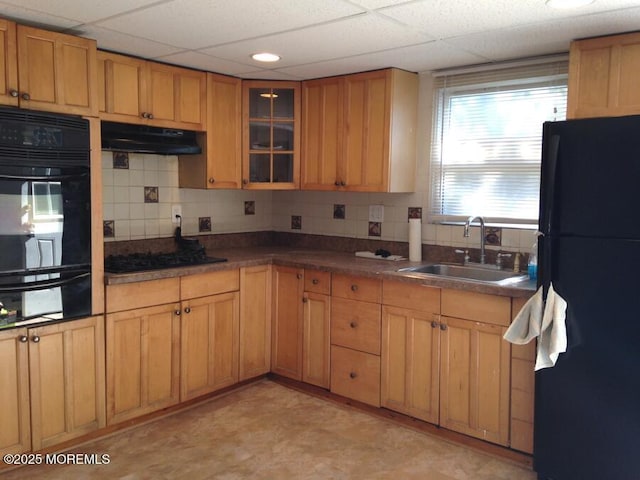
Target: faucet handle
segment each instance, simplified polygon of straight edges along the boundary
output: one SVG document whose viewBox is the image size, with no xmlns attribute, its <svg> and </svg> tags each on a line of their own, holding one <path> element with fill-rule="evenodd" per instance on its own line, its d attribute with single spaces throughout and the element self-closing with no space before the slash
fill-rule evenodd
<svg viewBox="0 0 640 480">
<path fill-rule="evenodd" d="M 464 251 L 459 249 L 455 249 L 455 253 L 462 254 L 464 254 L 464 259 L 463 264 L 465 265 L 469 263 L 470 259 L 470 258 L 468 250 L 464 250 Z"/>
</svg>

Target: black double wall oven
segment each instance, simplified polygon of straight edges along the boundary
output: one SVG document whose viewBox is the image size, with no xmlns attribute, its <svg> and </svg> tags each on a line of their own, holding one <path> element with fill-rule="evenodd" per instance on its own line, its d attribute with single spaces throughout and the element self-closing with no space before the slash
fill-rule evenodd
<svg viewBox="0 0 640 480">
<path fill-rule="evenodd" d="M 90 137 L 89 122 L 79 117 L 39 112 L 0 106 L 0 329 L 91 315 L 91 242 Z"/>
</svg>

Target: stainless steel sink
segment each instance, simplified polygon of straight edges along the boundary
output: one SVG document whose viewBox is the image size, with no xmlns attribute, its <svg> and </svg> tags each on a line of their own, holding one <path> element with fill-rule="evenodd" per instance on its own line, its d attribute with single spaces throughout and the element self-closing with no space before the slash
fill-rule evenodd
<svg viewBox="0 0 640 480">
<path fill-rule="evenodd" d="M 431 264 L 399 269 L 398 272 L 431 275 L 475 281 L 500 285 L 506 285 L 519 282 L 527 279 L 528 275 L 515 272 L 479 267 L 444 264 Z"/>
</svg>

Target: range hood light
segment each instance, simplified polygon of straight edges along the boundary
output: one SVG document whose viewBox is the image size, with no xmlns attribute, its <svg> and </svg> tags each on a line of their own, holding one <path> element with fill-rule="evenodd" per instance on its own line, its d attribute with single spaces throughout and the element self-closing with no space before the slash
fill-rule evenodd
<svg viewBox="0 0 640 480">
<path fill-rule="evenodd" d="M 261 52 L 263 53 L 256 53 L 251 55 L 251 59 L 252 58 L 257 61 L 262 62 L 276 62 L 280 60 L 281 58 L 280 56 L 275 54 L 266 52 Z"/>
</svg>

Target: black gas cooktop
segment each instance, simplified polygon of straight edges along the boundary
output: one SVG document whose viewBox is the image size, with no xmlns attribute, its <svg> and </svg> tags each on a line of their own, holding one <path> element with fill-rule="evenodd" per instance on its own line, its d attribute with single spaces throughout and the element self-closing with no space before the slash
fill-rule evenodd
<svg viewBox="0 0 640 480">
<path fill-rule="evenodd" d="M 125 255 L 110 255 L 105 258 L 105 272 L 114 273 L 124 273 L 180 267 L 222 262 L 228 261 L 224 258 L 212 257 L 207 256 L 203 248 L 199 250 L 179 250 L 175 252 L 163 253 L 136 253 Z"/>
</svg>

